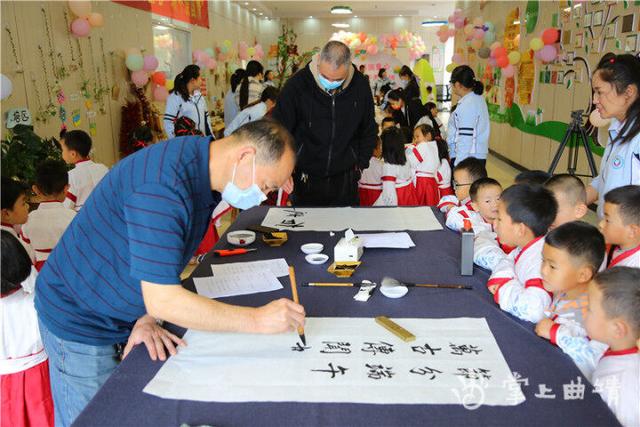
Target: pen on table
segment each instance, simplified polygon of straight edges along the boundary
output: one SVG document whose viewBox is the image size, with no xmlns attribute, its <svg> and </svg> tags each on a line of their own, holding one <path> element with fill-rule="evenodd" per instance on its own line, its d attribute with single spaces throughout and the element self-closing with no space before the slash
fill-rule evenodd
<svg viewBox="0 0 640 427">
<path fill-rule="evenodd" d="M 306 287 L 348 287 L 359 286 L 362 284 L 360 283 L 351 283 L 329 282 L 325 283 L 321 282 L 306 282 L 301 286 Z"/>
<path fill-rule="evenodd" d="M 293 301 L 299 305 L 299 297 L 298 297 L 296 281 L 295 276 L 295 271 L 293 266 L 289 266 L 289 272 Z M 301 325 L 298 329 L 298 334 L 304 346 L 306 346 L 306 339 L 304 329 Z"/>
<path fill-rule="evenodd" d="M 222 257 L 237 255 L 245 254 L 249 252 L 255 251 L 258 249 L 254 248 L 250 248 L 248 249 L 242 248 L 239 248 L 235 249 L 213 250 L 215 256 Z"/>
</svg>

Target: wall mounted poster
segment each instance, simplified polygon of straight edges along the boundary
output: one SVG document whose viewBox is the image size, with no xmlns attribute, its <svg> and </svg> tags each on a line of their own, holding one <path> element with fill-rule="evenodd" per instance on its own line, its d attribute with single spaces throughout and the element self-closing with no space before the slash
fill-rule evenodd
<svg viewBox="0 0 640 427">
<path fill-rule="evenodd" d="M 534 87 L 535 77 L 535 66 L 529 55 L 523 55 L 521 64 L 518 71 L 518 83 L 517 87 L 518 93 L 519 105 L 529 105 L 532 101 L 532 95 Z"/>
</svg>

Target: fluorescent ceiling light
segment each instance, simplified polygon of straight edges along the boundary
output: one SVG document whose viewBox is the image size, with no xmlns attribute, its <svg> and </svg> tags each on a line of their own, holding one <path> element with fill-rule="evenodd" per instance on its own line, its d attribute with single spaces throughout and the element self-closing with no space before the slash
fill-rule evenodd
<svg viewBox="0 0 640 427">
<path fill-rule="evenodd" d="M 313 19 L 313 16 L 310 16 L 307 18 L 312 19 Z"/>
<path fill-rule="evenodd" d="M 159 30 L 168 30 L 169 28 L 165 26 L 161 25 L 156 25 L 155 28 Z"/>
<path fill-rule="evenodd" d="M 421 24 L 422 27 L 432 27 L 445 25 L 449 22 L 444 20 L 440 20 L 438 21 L 423 21 Z"/>
<path fill-rule="evenodd" d="M 350 14 L 353 12 L 352 11 L 351 7 L 347 6 L 335 6 L 331 8 L 331 14 Z"/>
<path fill-rule="evenodd" d="M 332 26 L 336 28 L 348 28 L 351 26 L 347 23 L 333 23 Z"/>
</svg>

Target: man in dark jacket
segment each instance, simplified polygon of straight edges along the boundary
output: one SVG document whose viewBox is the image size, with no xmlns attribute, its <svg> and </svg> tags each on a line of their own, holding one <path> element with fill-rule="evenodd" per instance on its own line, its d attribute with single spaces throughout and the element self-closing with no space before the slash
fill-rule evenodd
<svg viewBox="0 0 640 427">
<path fill-rule="evenodd" d="M 294 136 L 297 149 L 297 165 L 294 174 L 294 184 L 293 203 L 298 206 L 339 206 L 358 205 L 358 191 L 357 184 L 362 170 L 367 168 L 376 142 L 377 126 L 374 119 L 374 104 L 368 81 L 351 63 L 351 53 L 347 46 L 337 41 L 330 41 L 308 65 L 290 78 L 284 86 L 273 113 L 273 117 L 281 122 Z"/>
</svg>

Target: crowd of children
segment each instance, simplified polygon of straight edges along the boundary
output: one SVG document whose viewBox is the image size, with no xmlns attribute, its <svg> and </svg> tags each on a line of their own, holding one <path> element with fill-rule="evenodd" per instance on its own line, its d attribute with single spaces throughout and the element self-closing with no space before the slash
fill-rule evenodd
<svg viewBox="0 0 640 427">
<path fill-rule="evenodd" d="M 41 341 L 37 317 L 34 305 L 35 284 L 37 273 L 43 266 L 49 255 L 93 190 L 108 170 L 104 165 L 93 162 L 90 158 L 92 142 L 88 134 L 80 129 L 61 134 L 61 145 L 63 161 L 47 160 L 36 166 L 35 182 L 31 188 L 39 204 L 37 209 L 29 212 L 29 188 L 25 184 L 10 178 L 2 177 L 2 296 L 2 345 L 0 349 L 0 372 L 2 399 L 2 426 L 30 425 L 35 426 L 53 426 L 54 414 L 50 388 L 48 359 Z M 65 162 L 75 167 L 69 171 Z"/>
</svg>

